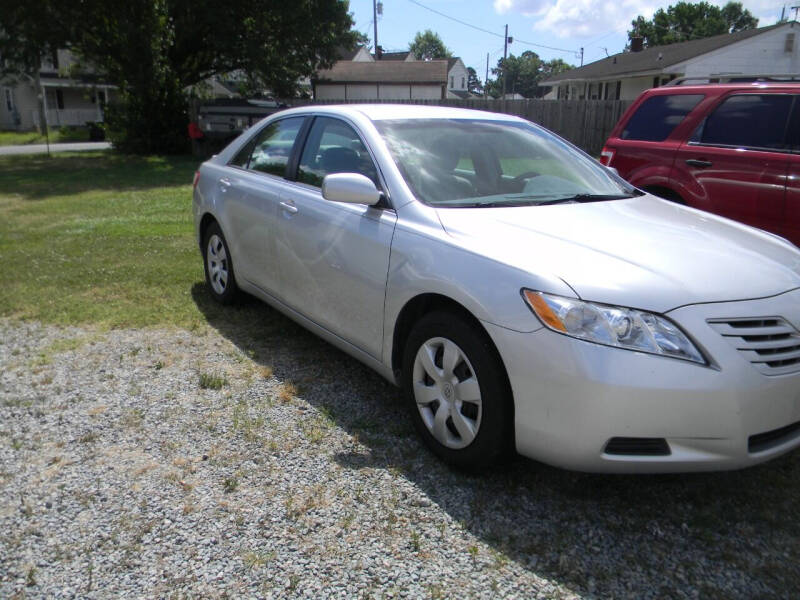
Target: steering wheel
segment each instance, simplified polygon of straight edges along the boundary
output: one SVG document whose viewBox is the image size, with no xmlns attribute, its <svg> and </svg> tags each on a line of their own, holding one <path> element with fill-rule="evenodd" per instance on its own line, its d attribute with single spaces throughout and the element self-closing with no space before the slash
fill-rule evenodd
<svg viewBox="0 0 800 600">
<path fill-rule="evenodd" d="M 524 190 L 525 182 L 529 179 L 531 179 L 540 175 L 537 171 L 526 171 L 516 176 L 512 179 L 512 183 L 515 188 L 517 187 L 521 190 Z"/>
<path fill-rule="evenodd" d="M 540 175 L 537 171 L 526 171 L 514 177 L 512 181 L 515 183 L 519 183 L 522 184 L 525 180 L 530 179 L 536 177 Z"/>
</svg>

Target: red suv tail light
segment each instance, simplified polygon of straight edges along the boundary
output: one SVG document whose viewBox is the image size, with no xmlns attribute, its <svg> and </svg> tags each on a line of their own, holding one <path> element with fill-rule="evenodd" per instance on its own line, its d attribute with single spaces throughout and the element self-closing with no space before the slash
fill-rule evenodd
<svg viewBox="0 0 800 600">
<path fill-rule="evenodd" d="M 599 162 L 606 166 L 610 166 L 615 154 L 614 150 L 611 149 L 606 146 L 604 146 L 600 154 Z"/>
</svg>

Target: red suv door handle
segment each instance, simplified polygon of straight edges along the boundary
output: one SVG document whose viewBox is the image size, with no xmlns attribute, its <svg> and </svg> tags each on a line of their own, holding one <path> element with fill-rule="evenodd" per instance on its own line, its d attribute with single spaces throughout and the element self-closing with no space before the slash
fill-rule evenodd
<svg viewBox="0 0 800 600">
<path fill-rule="evenodd" d="M 712 167 L 712 162 L 706 160 L 696 159 L 686 159 L 686 164 L 696 167 L 701 168 Z"/>
</svg>

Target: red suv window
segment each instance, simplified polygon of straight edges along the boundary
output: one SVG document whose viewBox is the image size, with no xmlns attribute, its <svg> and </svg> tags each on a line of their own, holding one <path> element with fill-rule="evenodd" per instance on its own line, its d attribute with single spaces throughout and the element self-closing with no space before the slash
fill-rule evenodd
<svg viewBox="0 0 800 600">
<path fill-rule="evenodd" d="M 654 141 L 664 141 L 673 131 L 705 96 L 698 94 L 677 94 L 675 95 L 662 95 L 654 96 L 644 101 L 628 121 L 620 137 L 627 140 Z"/>
<path fill-rule="evenodd" d="M 744 94 L 729 96 L 708 116 L 692 136 L 690 142 L 718 146 L 754 149 L 787 149 L 786 135 L 787 123 L 794 96 L 782 94 Z"/>
</svg>

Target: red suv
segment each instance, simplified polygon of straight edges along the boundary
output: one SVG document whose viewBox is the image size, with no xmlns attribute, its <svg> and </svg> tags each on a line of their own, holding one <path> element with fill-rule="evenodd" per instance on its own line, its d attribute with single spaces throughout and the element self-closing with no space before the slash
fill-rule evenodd
<svg viewBox="0 0 800 600">
<path fill-rule="evenodd" d="M 731 218 L 775 233 L 800 246 L 800 84 L 769 83 L 668 86 L 645 91 L 627 111 L 612 132 L 602 151 L 601 162 L 616 169 L 626 179 L 638 187 L 659 196 Z"/>
</svg>

